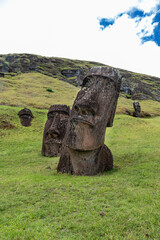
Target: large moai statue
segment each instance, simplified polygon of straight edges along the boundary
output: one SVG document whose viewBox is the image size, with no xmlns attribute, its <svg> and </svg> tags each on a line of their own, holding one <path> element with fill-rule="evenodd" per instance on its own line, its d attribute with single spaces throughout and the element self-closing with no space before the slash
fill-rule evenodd
<svg viewBox="0 0 160 240">
<path fill-rule="evenodd" d="M 118 98 L 120 89 L 121 81 L 121 77 L 118 70 L 112 68 L 104 67 L 93 67 L 84 78 L 83 81 L 81 90 L 78 93 L 73 105 L 70 118 L 69 119 L 66 132 L 63 143 L 64 145 L 64 150 L 62 151 L 60 159 L 57 170 L 59 172 L 69 172 L 78 175 L 93 175 L 113 168 L 113 159 L 112 154 L 110 150 L 104 143 L 106 127 L 112 127 Z"/>
<path fill-rule="evenodd" d="M 64 137 L 66 131 L 66 127 L 70 113 L 70 109 L 69 106 L 65 105 L 52 105 L 49 109 L 47 116 L 48 119 L 47 120 L 44 129 L 43 139 L 42 150 L 42 154 L 45 156 L 49 156 L 51 157 L 58 156 L 60 153 L 62 145 L 62 141 Z"/>
<path fill-rule="evenodd" d="M 34 118 L 34 117 L 30 109 L 26 108 L 23 109 L 18 112 L 18 113 L 21 123 L 21 125 L 27 127 L 31 126 L 32 119 Z"/>
<path fill-rule="evenodd" d="M 134 110 L 135 110 L 133 114 L 134 117 L 141 117 L 140 112 L 141 112 L 141 108 L 139 102 L 138 101 L 134 101 L 133 104 Z"/>
</svg>

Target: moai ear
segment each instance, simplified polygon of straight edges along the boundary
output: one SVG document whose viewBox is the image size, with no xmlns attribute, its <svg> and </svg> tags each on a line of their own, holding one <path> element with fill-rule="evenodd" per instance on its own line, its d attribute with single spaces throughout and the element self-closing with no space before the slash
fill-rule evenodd
<svg viewBox="0 0 160 240">
<path fill-rule="evenodd" d="M 106 127 L 112 127 L 113 125 L 114 118 L 116 110 L 117 104 L 119 93 L 120 92 L 118 92 L 113 106 L 109 121 L 107 123 Z"/>
<path fill-rule="evenodd" d="M 105 127 L 112 127 L 113 126 L 113 122 L 116 110 L 118 98 L 119 96 L 120 89 L 122 77 L 121 78 L 120 74 L 116 82 L 116 88 L 117 94 L 116 92 L 116 97 L 112 110 L 109 121 L 107 122 L 107 126 Z"/>
<path fill-rule="evenodd" d="M 106 127 L 112 127 L 113 126 L 113 122 L 115 114 L 117 104 L 117 100 L 116 100 L 112 109 L 112 110 L 109 121 L 107 123 Z"/>
</svg>

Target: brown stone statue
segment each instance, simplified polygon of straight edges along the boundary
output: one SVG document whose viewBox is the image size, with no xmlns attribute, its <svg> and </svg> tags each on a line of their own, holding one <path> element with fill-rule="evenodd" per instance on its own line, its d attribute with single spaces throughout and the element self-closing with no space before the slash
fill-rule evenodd
<svg viewBox="0 0 160 240">
<path fill-rule="evenodd" d="M 60 154 L 62 143 L 62 141 L 64 137 L 66 131 L 66 127 L 70 113 L 70 109 L 69 106 L 65 105 L 52 105 L 49 109 L 47 116 L 48 118 L 45 125 L 44 130 L 43 139 L 42 150 L 42 154 L 45 156 L 51 156 L 49 157 L 57 156 Z"/>
<path fill-rule="evenodd" d="M 26 108 L 23 109 L 18 112 L 19 118 L 20 116 L 21 125 L 27 127 L 31 126 L 31 125 L 32 120 L 34 117 L 30 109 Z"/>
<path fill-rule="evenodd" d="M 84 78 L 83 81 L 81 90 L 78 93 L 73 105 L 71 115 L 68 124 L 66 134 L 64 138 L 64 148 L 61 155 L 57 170 L 59 172 L 69 172 L 78 175 L 93 175 L 102 172 L 106 170 L 111 170 L 113 166 L 113 159 L 112 154 L 108 147 L 104 143 L 106 127 L 112 127 L 121 83 L 121 77 L 118 70 L 112 68 L 104 67 L 93 67 Z M 66 159 L 66 155 L 68 156 Z"/>
<path fill-rule="evenodd" d="M 141 108 L 139 102 L 138 101 L 134 101 L 133 104 L 134 110 L 135 110 L 133 114 L 134 117 L 141 117 L 140 112 L 141 112 Z"/>
</svg>

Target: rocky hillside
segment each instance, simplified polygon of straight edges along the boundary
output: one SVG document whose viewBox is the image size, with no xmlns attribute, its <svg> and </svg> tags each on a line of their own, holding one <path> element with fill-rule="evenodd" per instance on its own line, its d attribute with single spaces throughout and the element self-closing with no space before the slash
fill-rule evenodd
<svg viewBox="0 0 160 240">
<path fill-rule="evenodd" d="M 38 72 L 46 75 L 51 77 L 58 78 L 58 79 L 69 83 L 76 86 L 80 85 L 83 77 L 85 75 L 89 68 L 96 66 L 106 66 L 100 63 L 87 61 L 74 60 L 51 57 L 50 58 L 29 54 L 9 54 L 7 55 L 0 55 L 0 77 L 5 77 L 8 75 L 12 76 L 23 73 L 34 72 Z M 155 100 L 160 102 L 160 78 L 150 76 L 136 73 L 128 71 L 121 69 L 119 69 L 122 76 L 122 84 L 121 91 L 126 98 L 130 98 L 133 100 L 146 100 L 150 99 Z"/>
</svg>

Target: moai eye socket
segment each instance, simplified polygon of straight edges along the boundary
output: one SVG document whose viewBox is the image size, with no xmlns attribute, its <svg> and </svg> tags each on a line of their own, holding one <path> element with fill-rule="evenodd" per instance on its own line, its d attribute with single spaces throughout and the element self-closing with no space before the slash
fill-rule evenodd
<svg viewBox="0 0 160 240">
<path fill-rule="evenodd" d="M 68 119 L 69 115 L 68 114 L 64 112 L 60 112 L 59 117 L 60 115 L 60 121 L 63 120 L 64 120 Z"/>
<path fill-rule="evenodd" d="M 91 77 L 86 77 L 83 83 L 83 88 L 87 88 L 86 89 L 90 87 L 91 87 L 94 82 L 94 77 L 90 76 Z"/>
<path fill-rule="evenodd" d="M 55 115 L 55 113 L 54 112 L 50 112 L 47 114 L 49 120 L 50 119 L 54 119 Z"/>
<path fill-rule="evenodd" d="M 76 112 L 79 112 L 79 106 L 77 105 L 75 105 L 74 108 Z"/>
</svg>

